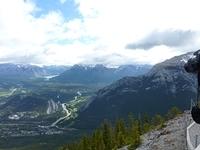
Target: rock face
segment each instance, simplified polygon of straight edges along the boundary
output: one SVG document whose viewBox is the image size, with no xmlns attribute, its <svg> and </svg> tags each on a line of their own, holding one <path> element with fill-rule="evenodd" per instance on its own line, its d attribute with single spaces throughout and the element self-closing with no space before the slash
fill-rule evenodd
<svg viewBox="0 0 200 150">
<path fill-rule="evenodd" d="M 191 117 L 189 112 L 185 112 L 185 113 L 176 118 L 171 120 L 166 123 L 166 127 L 163 128 L 159 130 L 155 130 L 144 135 L 142 137 L 143 142 L 142 143 L 137 149 L 138 150 L 187 150 L 186 135 L 186 129 L 187 127 L 192 121 Z"/>
<path fill-rule="evenodd" d="M 60 106 L 61 108 L 61 103 L 59 102 L 55 102 L 55 101 L 51 99 L 51 100 L 48 101 L 48 105 L 46 113 L 48 114 L 52 114 L 56 112 L 56 110 L 57 112 Z"/>
<path fill-rule="evenodd" d="M 192 121 L 192 119 L 189 111 L 185 111 L 183 114 L 165 123 L 166 127 L 156 130 L 149 132 L 141 136 L 142 140 L 142 144 L 135 150 L 187 150 L 186 134 L 186 130 L 189 124 L 190 125 Z M 123 148 L 117 149 L 120 150 L 128 150 L 128 146 L 124 146 Z"/>
</svg>

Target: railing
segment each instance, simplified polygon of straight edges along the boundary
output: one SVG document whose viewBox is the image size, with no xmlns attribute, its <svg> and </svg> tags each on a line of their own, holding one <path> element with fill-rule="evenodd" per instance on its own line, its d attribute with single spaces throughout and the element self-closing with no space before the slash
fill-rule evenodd
<svg viewBox="0 0 200 150">
<path fill-rule="evenodd" d="M 200 125 L 199 125 L 194 122 L 190 124 L 187 128 L 187 144 L 188 150 L 200 150 Z"/>
</svg>

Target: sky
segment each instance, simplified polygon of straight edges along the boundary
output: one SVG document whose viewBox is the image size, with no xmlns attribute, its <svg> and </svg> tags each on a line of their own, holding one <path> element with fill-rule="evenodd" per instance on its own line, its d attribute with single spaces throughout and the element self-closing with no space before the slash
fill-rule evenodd
<svg viewBox="0 0 200 150">
<path fill-rule="evenodd" d="M 200 21 L 199 16 L 200 12 L 198 0 L 0 0 L 0 63 L 21 63 L 26 64 L 49 65 L 98 64 L 103 64 L 109 66 L 115 66 L 127 64 L 155 64 L 175 56 L 192 51 L 194 51 L 200 48 Z"/>
</svg>

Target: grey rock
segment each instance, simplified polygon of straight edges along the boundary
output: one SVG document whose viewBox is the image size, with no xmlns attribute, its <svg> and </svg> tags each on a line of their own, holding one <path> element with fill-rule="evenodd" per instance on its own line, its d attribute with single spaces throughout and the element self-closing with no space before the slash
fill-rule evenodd
<svg viewBox="0 0 200 150">
<path fill-rule="evenodd" d="M 167 122 L 165 127 L 161 129 L 152 131 L 142 136 L 142 144 L 135 150 L 185 150 L 187 149 L 186 138 L 186 129 L 187 127 L 192 121 L 191 117 L 189 112 L 186 112 L 181 115 Z"/>
</svg>

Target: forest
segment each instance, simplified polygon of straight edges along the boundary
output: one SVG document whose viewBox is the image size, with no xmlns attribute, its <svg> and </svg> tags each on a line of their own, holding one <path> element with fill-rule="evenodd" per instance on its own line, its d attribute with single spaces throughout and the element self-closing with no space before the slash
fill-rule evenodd
<svg viewBox="0 0 200 150">
<path fill-rule="evenodd" d="M 127 118 L 129 118 L 125 120 L 123 119 L 117 119 L 115 123 L 114 124 L 108 121 L 109 120 L 104 120 L 104 121 L 100 127 L 91 133 L 92 134 L 82 136 L 80 140 L 77 142 L 67 144 L 63 147 L 59 149 L 62 150 L 116 150 L 125 146 L 130 150 L 134 150 L 135 149 L 140 145 L 142 141 L 141 136 L 142 135 L 150 131 L 155 129 L 159 129 L 165 127 L 165 122 L 176 117 L 177 116 L 182 113 L 177 107 L 172 107 L 168 112 L 166 115 L 161 115 L 157 114 L 152 117 L 148 116 L 148 114 L 139 115 L 138 117 L 134 117 L 131 113 Z"/>
</svg>

